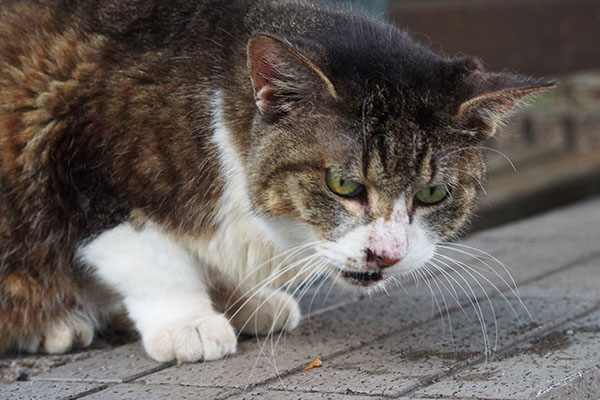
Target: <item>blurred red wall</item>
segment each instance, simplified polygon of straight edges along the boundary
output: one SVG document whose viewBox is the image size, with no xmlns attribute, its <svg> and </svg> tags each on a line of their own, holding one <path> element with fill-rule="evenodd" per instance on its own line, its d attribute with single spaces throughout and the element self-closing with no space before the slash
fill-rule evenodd
<svg viewBox="0 0 600 400">
<path fill-rule="evenodd" d="M 465 54 L 479 56 L 493 71 L 506 69 L 539 76 L 549 76 L 587 69 L 600 68 L 600 0 L 407 0 L 391 0 L 389 6 L 389 15 L 393 21 L 412 32 L 415 38 L 449 55 Z"/>
</svg>

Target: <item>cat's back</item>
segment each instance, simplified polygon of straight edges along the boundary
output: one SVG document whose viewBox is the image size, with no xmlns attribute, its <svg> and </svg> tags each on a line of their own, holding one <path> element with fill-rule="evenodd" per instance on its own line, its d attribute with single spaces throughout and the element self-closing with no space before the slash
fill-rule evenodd
<svg viewBox="0 0 600 400">
<path fill-rule="evenodd" d="M 139 64 L 141 70 L 153 63 L 164 70 L 170 68 L 165 64 L 179 55 L 182 60 L 193 54 L 198 78 L 202 78 L 235 47 L 236 43 L 245 40 L 243 20 L 251 2 L 239 0 L 224 2 L 220 0 L 164 2 L 156 0 L 79 0 L 7 0 L 0 3 L 0 136 L 2 140 L 0 155 L 0 174 L 15 173 L 33 169 L 34 165 L 26 165 L 28 157 L 37 163 L 44 161 L 44 150 L 53 134 L 69 125 L 71 131 L 82 128 L 77 120 L 90 119 L 92 99 L 100 99 L 106 95 L 106 84 L 123 70 Z"/>
<path fill-rule="evenodd" d="M 220 0 L 163 2 L 156 0 L 25 0 L 10 0 L 0 3 L 0 136 L 2 140 L 0 154 L 0 174 L 14 178 L 35 170 L 50 156 L 52 147 L 63 132 L 80 130 L 93 113 L 98 101 L 106 96 L 107 82 L 120 72 L 136 64 L 146 67 L 149 59 L 156 70 L 148 73 L 168 73 L 174 60 L 189 58 L 188 67 L 193 68 L 187 76 L 179 70 L 183 79 L 213 79 L 213 84 L 223 76 L 235 74 L 243 58 L 248 37 L 258 33 L 299 40 L 307 39 L 317 43 L 316 52 L 344 51 L 344 42 L 353 42 L 352 36 L 360 37 L 360 19 L 351 22 L 352 14 L 325 8 L 306 1 L 260 1 L 236 0 L 225 2 Z M 322 59 L 341 60 L 337 68 L 343 67 L 347 59 L 325 54 Z M 360 50 L 355 39 L 353 51 Z"/>
<path fill-rule="evenodd" d="M 0 111 L 1 165 L 0 172 L 4 177 L 15 181 L 32 176 L 47 159 L 50 142 L 57 139 L 56 133 L 65 129 L 67 125 L 74 125 L 75 110 L 83 104 L 85 98 L 94 95 L 90 91 L 88 82 L 93 82 L 100 69 L 98 54 L 104 43 L 101 37 L 88 34 L 77 26 L 65 10 L 44 2 L 8 1 L 0 6 Z"/>
</svg>

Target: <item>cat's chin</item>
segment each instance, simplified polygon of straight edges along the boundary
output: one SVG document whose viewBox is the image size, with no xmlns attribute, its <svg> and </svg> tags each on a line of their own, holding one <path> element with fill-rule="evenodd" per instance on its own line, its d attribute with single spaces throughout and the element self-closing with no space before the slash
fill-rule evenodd
<svg viewBox="0 0 600 400">
<path fill-rule="evenodd" d="M 363 272 L 355 271 L 342 271 L 340 275 L 343 277 L 346 282 L 356 286 L 368 287 L 376 285 L 381 282 L 389 278 L 389 275 L 385 274 L 380 271 L 372 272 L 374 271 L 367 271 Z"/>
</svg>

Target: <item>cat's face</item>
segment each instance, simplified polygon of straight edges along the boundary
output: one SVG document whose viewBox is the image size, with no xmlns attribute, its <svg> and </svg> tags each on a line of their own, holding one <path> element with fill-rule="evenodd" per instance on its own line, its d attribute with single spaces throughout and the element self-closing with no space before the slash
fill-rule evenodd
<svg viewBox="0 0 600 400">
<path fill-rule="evenodd" d="M 324 260 L 352 284 L 370 285 L 392 274 L 403 274 L 421 266 L 433 255 L 436 243 L 456 233 L 466 221 L 476 195 L 478 182 L 483 181 L 484 169 L 479 148 L 455 133 L 440 130 L 425 131 L 415 123 L 409 123 L 401 113 L 381 113 L 371 95 L 359 108 L 344 115 L 339 109 L 323 107 L 317 115 L 305 116 L 300 109 L 290 113 L 286 118 L 303 121 L 299 123 L 280 123 L 264 126 L 261 146 L 253 154 L 252 161 L 259 173 L 252 174 L 251 187 L 260 189 L 254 192 L 255 205 L 268 220 L 279 219 L 278 228 L 286 225 L 280 219 L 300 221 L 311 228 L 302 231 L 309 232 L 300 242 L 319 241 L 314 247 Z M 287 230 L 297 230 L 297 225 Z M 280 231 L 276 235 L 286 235 Z"/>
<path fill-rule="evenodd" d="M 268 48 L 250 49 L 250 67 L 259 69 L 253 79 L 258 112 L 253 131 L 253 148 L 248 152 L 250 197 L 256 212 L 287 246 L 313 242 L 312 248 L 329 271 L 356 285 L 371 286 L 392 275 L 402 275 L 422 266 L 433 256 L 436 244 L 456 234 L 466 222 L 486 171 L 478 144 L 483 136 L 478 130 L 493 129 L 489 106 L 484 113 L 472 113 L 462 118 L 456 116 L 464 102 L 454 105 L 450 96 L 427 96 L 404 90 L 395 85 L 377 84 L 360 86 L 352 82 L 336 82 L 309 70 L 315 66 L 301 59 L 308 71 L 295 86 L 279 78 L 281 65 L 268 64 L 270 57 L 287 57 L 278 53 L 277 43 L 262 39 Z M 319 83 L 313 86 L 310 101 L 286 101 L 281 96 L 302 90 L 312 78 Z M 252 51 L 261 52 L 256 66 L 252 66 Z M 261 61 L 269 67 L 261 70 Z M 268 73 L 276 75 L 268 81 Z"/>
</svg>

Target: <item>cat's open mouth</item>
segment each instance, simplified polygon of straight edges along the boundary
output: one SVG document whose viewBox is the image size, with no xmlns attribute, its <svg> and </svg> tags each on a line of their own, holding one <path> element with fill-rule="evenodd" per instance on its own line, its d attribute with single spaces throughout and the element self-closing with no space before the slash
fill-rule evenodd
<svg viewBox="0 0 600 400">
<path fill-rule="evenodd" d="M 342 276 L 348 280 L 353 284 L 364 286 L 369 286 L 386 278 L 387 276 L 378 271 L 379 272 L 374 272 L 370 271 L 366 272 L 342 271 Z"/>
</svg>

